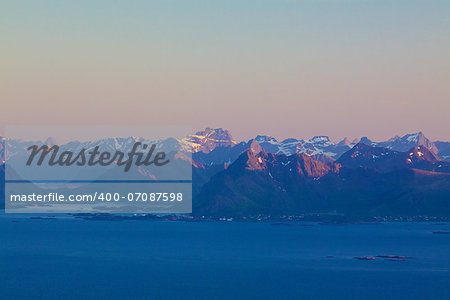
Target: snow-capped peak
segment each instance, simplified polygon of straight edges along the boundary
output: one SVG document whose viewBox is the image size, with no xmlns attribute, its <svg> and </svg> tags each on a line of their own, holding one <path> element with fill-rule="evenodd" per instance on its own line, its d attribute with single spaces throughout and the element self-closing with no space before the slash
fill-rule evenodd
<svg viewBox="0 0 450 300">
<path fill-rule="evenodd" d="M 307 142 L 314 143 L 325 143 L 330 142 L 330 140 L 328 136 L 316 136 L 314 137 Z"/>
<path fill-rule="evenodd" d="M 279 142 L 276 139 L 270 136 L 260 135 L 258 135 L 255 139 L 256 142 L 261 143 L 266 142 L 274 144 L 276 144 Z"/>
<path fill-rule="evenodd" d="M 408 141 L 408 142 L 412 142 L 416 143 L 418 142 L 420 137 L 424 135 L 423 134 L 422 132 L 417 132 L 419 133 L 408 134 L 401 138 L 402 139 Z"/>
<path fill-rule="evenodd" d="M 196 133 L 181 140 L 180 142 L 183 146 L 183 148 L 190 148 L 192 152 L 203 152 L 207 153 L 211 151 L 217 147 L 222 147 L 233 146 L 238 143 L 233 139 L 231 135 L 228 131 L 221 128 L 214 129 L 212 128 L 207 128 L 203 131 L 200 131 Z"/>
</svg>

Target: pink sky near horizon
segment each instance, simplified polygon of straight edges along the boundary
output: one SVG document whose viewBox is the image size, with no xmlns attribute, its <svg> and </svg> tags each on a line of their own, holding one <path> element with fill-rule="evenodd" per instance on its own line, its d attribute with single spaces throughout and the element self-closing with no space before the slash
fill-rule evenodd
<svg viewBox="0 0 450 300">
<path fill-rule="evenodd" d="M 327 135 L 336 142 L 345 137 L 352 139 L 366 136 L 375 141 L 385 140 L 394 136 L 421 131 L 432 140 L 450 140 L 450 3 L 443 1 L 424 3 L 417 1 L 369 1 L 362 3 L 351 1 L 263 1 L 259 2 L 237 1 L 171 5 L 161 2 L 88 2 L 52 4 L 46 1 L 26 2 L 8 1 L 1 13 L 4 44 L 2 51 L 0 88 L 2 92 L 0 111 L 0 133 L 6 125 L 189 125 L 196 131 L 208 127 L 228 129 L 236 140 L 247 140 L 259 134 L 273 136 L 280 140 L 290 137 L 307 139 L 317 135 Z"/>
</svg>

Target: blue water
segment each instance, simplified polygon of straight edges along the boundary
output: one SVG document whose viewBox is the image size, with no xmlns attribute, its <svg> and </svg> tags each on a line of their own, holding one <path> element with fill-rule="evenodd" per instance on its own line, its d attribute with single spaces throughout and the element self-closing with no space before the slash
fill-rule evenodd
<svg viewBox="0 0 450 300">
<path fill-rule="evenodd" d="M 199 223 L 147 221 L 89 221 L 67 217 L 55 220 L 33 220 L 26 216 L 0 214 L 0 299 L 78 299 L 82 298 L 111 299 L 342 299 L 450 299 L 450 235 L 431 233 L 435 231 L 450 231 L 450 225 L 439 225 L 435 223 L 393 223 L 331 226 L 325 225 L 303 226 L 274 226 L 269 223 L 241 223 L 237 222 Z M 376 255 L 399 255 L 415 257 L 404 261 L 386 261 L 380 258 L 374 261 L 355 260 L 353 256 L 372 256 Z"/>
</svg>

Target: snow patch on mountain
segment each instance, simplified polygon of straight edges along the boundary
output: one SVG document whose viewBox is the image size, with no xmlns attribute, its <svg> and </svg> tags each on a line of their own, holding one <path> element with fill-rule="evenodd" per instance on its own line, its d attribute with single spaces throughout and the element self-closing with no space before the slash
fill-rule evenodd
<svg viewBox="0 0 450 300">
<path fill-rule="evenodd" d="M 232 137 L 228 131 L 221 128 L 214 129 L 210 128 L 206 128 L 204 131 L 200 131 L 194 134 L 183 139 L 179 140 L 179 145 L 180 144 L 182 148 L 190 152 L 200 152 L 209 153 L 217 147 L 228 147 L 236 145 L 237 143 Z"/>
</svg>

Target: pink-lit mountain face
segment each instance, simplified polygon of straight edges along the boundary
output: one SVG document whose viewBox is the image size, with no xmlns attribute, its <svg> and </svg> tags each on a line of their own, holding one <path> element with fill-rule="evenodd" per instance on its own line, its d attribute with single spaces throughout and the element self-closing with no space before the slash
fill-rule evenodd
<svg viewBox="0 0 450 300">
<path fill-rule="evenodd" d="M 407 151 L 413 147 L 419 146 L 423 146 L 427 148 L 433 152 L 437 154 L 439 151 L 438 147 L 432 142 L 428 139 L 425 136 L 422 132 L 412 134 L 408 134 L 402 137 L 397 136 L 389 140 L 384 142 L 376 143 L 377 146 L 388 148 L 393 150 L 402 151 Z"/>
<path fill-rule="evenodd" d="M 180 140 L 170 138 L 157 142 L 166 151 L 183 151 L 193 153 L 193 158 L 198 161 L 206 165 L 216 164 L 231 163 L 242 153 L 250 148 L 252 142 L 258 143 L 265 152 L 275 154 L 283 154 L 288 156 L 299 153 L 305 153 L 320 161 L 328 163 L 332 162 L 340 158 L 342 154 L 350 150 L 357 144 L 366 144 L 377 147 L 382 147 L 394 151 L 404 152 L 419 146 L 425 147 L 437 155 L 443 160 L 450 160 L 450 142 L 441 141 L 433 142 L 426 138 L 423 133 L 408 134 L 401 137 L 395 137 L 386 141 L 380 142 L 374 142 L 365 137 L 351 142 L 347 138 L 337 143 L 333 142 L 326 136 L 317 136 L 307 140 L 305 139 L 289 138 L 281 141 L 269 136 L 259 135 L 249 141 L 238 142 L 234 140 L 229 131 L 221 128 L 208 128 Z M 100 142 L 110 144 L 113 149 L 119 147 L 119 150 L 124 150 L 137 140 L 131 137 L 124 138 L 119 137 L 102 141 L 95 141 L 89 142 L 79 145 L 72 143 L 74 147 L 84 146 L 88 148 L 94 146 Z M 15 149 L 22 146 L 19 143 L 0 137 L 1 141 L 0 146 L 0 164 L 3 164 L 5 159 L 5 146 L 7 145 L 9 149 Z"/>
<path fill-rule="evenodd" d="M 346 214 L 379 215 L 417 214 L 450 215 L 450 162 L 444 161 L 449 142 L 430 142 L 422 133 L 411 134 L 376 143 L 366 138 L 351 142 L 345 139 L 337 144 L 325 136 L 317 136 L 308 140 L 290 138 L 279 142 L 275 138 L 261 135 L 246 142 L 236 142 L 226 130 L 208 128 L 178 141 L 172 138 L 156 141 L 158 149 L 173 154 L 179 164 L 192 164 L 192 176 L 194 213 L 204 215 L 244 216 L 258 214 L 268 214 L 275 215 L 338 211 Z M 69 149 L 82 147 L 89 149 L 100 143 L 109 149 L 127 152 L 136 141 L 149 142 L 138 138 L 129 137 L 79 143 L 73 142 L 64 146 Z M 6 144 L 8 149 L 20 151 L 26 149 L 27 143 L 7 139 L 2 141 L 0 153 L 3 160 Z M 4 184 L 4 163 L 0 167 L 0 181 Z M 183 158 L 186 152 L 192 152 L 192 160 Z M 136 173 L 137 179 L 150 174 Z M 152 174 L 152 178 L 158 179 L 158 174 Z M 5 191 L 1 184 L 0 192 Z"/>
<path fill-rule="evenodd" d="M 210 128 L 206 128 L 204 131 L 200 131 L 184 139 L 182 143 L 187 145 L 192 148 L 192 152 L 199 152 L 208 153 L 218 147 L 230 147 L 236 145 L 236 141 L 232 137 L 228 131 L 221 128 L 215 129 Z"/>
<path fill-rule="evenodd" d="M 335 211 L 345 214 L 370 215 L 415 215 L 419 214 L 440 215 L 450 215 L 450 162 L 443 161 L 427 148 L 422 146 L 415 147 L 405 152 L 396 151 L 381 147 L 376 147 L 360 143 L 342 155 L 336 162 L 326 163 L 317 160 L 305 153 L 299 153 L 288 156 L 281 154 L 273 154 L 265 151 L 253 141 L 251 147 L 240 155 L 232 164 L 212 177 L 204 184 L 196 198 L 194 211 L 201 215 L 232 216 L 243 216 L 263 214 L 273 215 L 310 213 Z"/>
<path fill-rule="evenodd" d="M 346 152 L 350 150 L 357 144 L 365 144 L 376 147 L 382 147 L 394 151 L 404 152 L 419 146 L 424 147 L 436 154 L 443 160 L 450 160 L 450 142 L 433 142 L 426 138 L 422 132 L 404 135 L 403 137 L 395 137 L 383 142 L 374 142 L 366 137 L 350 142 L 347 138 L 337 143 L 333 142 L 326 136 L 317 136 L 307 140 L 303 139 L 289 138 L 282 141 L 277 141 L 274 137 L 259 135 L 247 142 L 242 142 L 238 143 L 231 139 L 230 134 L 226 131 L 226 136 L 230 138 L 228 142 L 214 143 L 206 138 L 200 139 L 194 134 L 190 140 L 196 141 L 192 144 L 193 153 L 193 158 L 205 164 L 209 165 L 213 164 L 232 163 L 243 152 L 250 148 L 253 141 L 259 144 L 265 152 L 275 154 L 283 154 L 288 156 L 298 153 L 304 153 L 311 156 L 320 161 L 328 163 L 332 162 L 338 159 Z M 214 131 L 212 129 L 208 129 L 201 133 Z M 199 149 L 209 149 L 209 151 L 201 150 Z M 202 133 L 201 137 L 205 136 Z"/>
<path fill-rule="evenodd" d="M 335 144 L 327 136 L 318 136 L 308 140 L 290 138 L 279 142 L 275 138 L 261 135 L 247 142 L 240 142 L 233 146 L 217 147 L 208 153 L 199 152 L 193 153 L 193 159 L 201 162 L 206 168 L 197 173 L 209 174 L 208 180 L 203 176 L 202 186 L 196 188 L 197 194 L 194 202 L 195 212 L 201 215 L 242 216 L 265 214 L 271 215 L 337 211 L 346 214 L 371 215 L 423 214 L 438 215 L 450 215 L 450 162 L 443 161 L 436 153 L 444 153 L 446 143 L 434 144 L 421 133 L 416 133 L 394 138 L 384 142 L 373 142 L 366 137 L 350 143 L 347 139 Z M 217 166 L 227 165 L 218 171 Z"/>
</svg>

